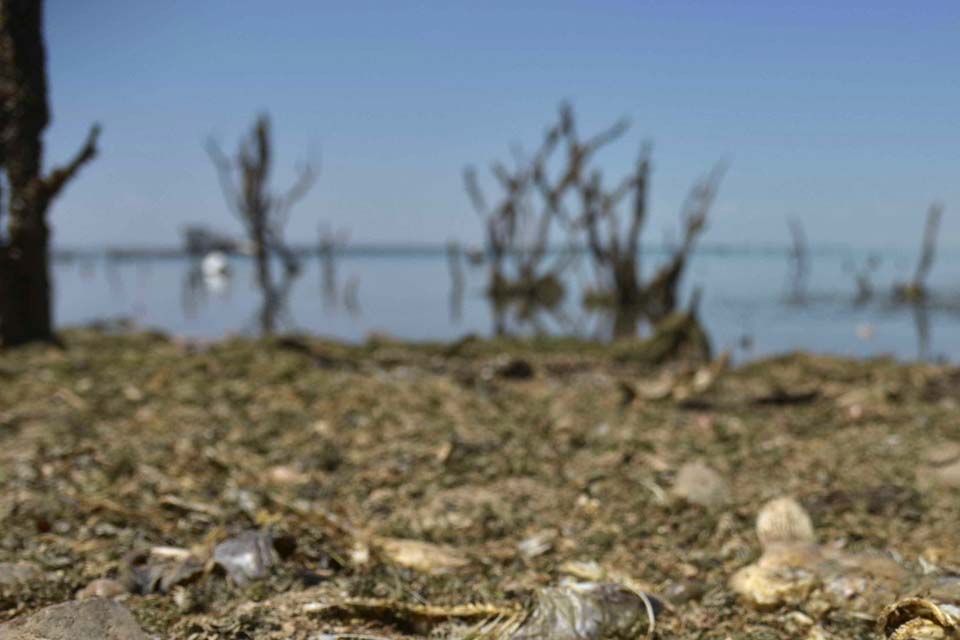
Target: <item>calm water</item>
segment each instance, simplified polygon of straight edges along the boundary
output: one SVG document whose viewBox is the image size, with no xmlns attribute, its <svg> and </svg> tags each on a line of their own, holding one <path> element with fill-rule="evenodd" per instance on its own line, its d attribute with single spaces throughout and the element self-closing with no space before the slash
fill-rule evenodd
<svg viewBox="0 0 960 640">
<path fill-rule="evenodd" d="M 788 303 L 789 264 L 781 251 L 703 251 L 695 257 L 684 283 L 685 296 L 695 287 L 702 289 L 701 315 L 718 349 L 732 349 L 740 360 L 799 349 L 863 356 L 891 354 L 903 359 L 960 359 L 960 252 L 941 251 L 928 281 L 937 296 L 925 309 L 899 307 L 880 300 L 857 306 L 853 301 L 856 288 L 851 268 L 867 264 L 866 252 L 825 250 L 812 253 L 805 305 Z M 469 333 L 488 335 L 495 329 L 495 315 L 482 294 L 486 270 L 466 266 L 466 287 L 460 302 L 451 299 L 451 278 L 443 251 L 415 254 L 347 254 L 337 258 L 334 288 L 317 258 L 308 260 L 301 275 L 291 285 L 281 327 L 358 342 L 374 331 L 408 339 L 454 339 Z M 93 257 L 55 262 L 57 322 L 62 326 L 124 317 L 142 326 L 200 339 L 255 332 L 260 299 L 252 280 L 252 264 L 245 258 L 231 258 L 231 277 L 220 281 L 204 281 L 193 261 L 183 258 L 123 260 Z M 557 314 L 540 314 L 534 324 L 508 317 L 509 329 L 521 333 L 543 331 L 601 338 L 609 337 L 609 319 L 579 309 L 580 292 L 593 276 L 585 264 L 570 274 L 566 302 Z M 870 275 L 878 292 L 887 293 L 895 280 L 907 280 L 913 271 L 913 254 L 880 253 L 880 264 Z"/>
</svg>

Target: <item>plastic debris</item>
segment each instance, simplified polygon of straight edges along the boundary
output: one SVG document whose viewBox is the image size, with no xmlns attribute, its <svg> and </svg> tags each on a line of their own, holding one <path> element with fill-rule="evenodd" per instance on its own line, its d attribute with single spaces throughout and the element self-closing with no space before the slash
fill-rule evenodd
<svg viewBox="0 0 960 640">
<path fill-rule="evenodd" d="M 232 581 L 238 585 L 243 586 L 266 575 L 271 567 L 277 562 L 277 555 L 273 545 L 273 539 L 269 533 L 252 530 L 248 530 L 217 545 L 214 550 L 213 557 L 214 561 L 225 570 Z"/>
</svg>

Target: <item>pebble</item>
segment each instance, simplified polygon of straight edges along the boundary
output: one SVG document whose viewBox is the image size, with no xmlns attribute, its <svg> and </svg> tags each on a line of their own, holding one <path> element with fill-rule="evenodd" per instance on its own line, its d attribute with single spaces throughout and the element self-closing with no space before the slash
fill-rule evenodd
<svg viewBox="0 0 960 640">
<path fill-rule="evenodd" d="M 47 607 L 27 616 L 0 625 L 0 640 L 149 640 L 131 613 L 124 605 L 110 599 L 95 598 L 87 600 L 73 601 Z"/>
<path fill-rule="evenodd" d="M 35 564 L 28 562 L 0 562 L 0 587 L 14 587 L 23 586 L 33 582 L 39 581 L 43 576 L 41 569 Z"/>
<path fill-rule="evenodd" d="M 685 500 L 690 503 L 710 509 L 721 507 L 728 503 L 730 499 L 730 492 L 727 482 L 718 472 L 701 462 L 688 462 L 678 470 L 673 489 L 674 495 Z"/>
<path fill-rule="evenodd" d="M 127 594 L 128 592 L 127 588 L 117 580 L 106 578 L 100 578 L 93 581 L 77 593 L 77 600 L 93 598 L 115 598 Z"/>
</svg>

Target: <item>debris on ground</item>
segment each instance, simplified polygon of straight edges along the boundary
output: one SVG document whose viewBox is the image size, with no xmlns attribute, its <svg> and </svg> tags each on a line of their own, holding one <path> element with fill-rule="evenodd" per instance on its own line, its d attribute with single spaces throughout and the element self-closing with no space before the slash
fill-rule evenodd
<svg viewBox="0 0 960 640">
<path fill-rule="evenodd" d="M 731 498 L 729 485 L 725 479 L 716 471 L 701 461 L 687 462 L 678 470 L 672 491 L 675 496 L 692 504 L 709 509 L 719 509 L 728 503 Z"/>
<path fill-rule="evenodd" d="M 68 602 L 47 607 L 27 616 L 0 625 L 0 640 L 149 640 L 127 608 L 123 605 L 108 599 L 96 598 L 74 602 Z"/>
<path fill-rule="evenodd" d="M 264 577 L 270 569 L 277 561 L 277 554 L 274 548 L 272 536 L 266 532 L 250 530 L 222 542 L 215 547 L 213 553 L 213 559 L 216 564 L 224 569 L 232 581 L 236 584 L 242 586 L 247 584 L 251 581 Z"/>
<path fill-rule="evenodd" d="M 464 341 L 458 347 L 379 340 L 356 346 L 304 337 L 286 341 L 231 339 L 191 349 L 160 333 L 65 331 L 63 350 L 37 345 L 0 354 L 0 624 L 24 624 L 50 607 L 107 601 L 127 608 L 143 632 L 165 640 L 309 640 L 322 637 L 441 638 L 550 616 L 532 613 L 545 593 L 556 602 L 607 593 L 637 615 L 631 634 L 649 631 L 644 594 L 654 609 L 657 638 L 877 639 L 876 622 L 884 608 L 905 598 L 924 598 L 950 616 L 960 588 L 960 503 L 948 469 L 960 459 L 957 413 L 960 374 L 953 366 L 795 354 L 733 366 L 723 358 L 657 365 L 622 356 L 630 342 L 606 345 L 546 337 Z M 915 618 L 940 621 L 933 609 L 901 607 L 888 625 L 894 632 Z M 533 376 L 503 377 L 497 372 L 514 361 L 528 363 Z"/>
<path fill-rule="evenodd" d="M 756 562 L 738 571 L 731 579 L 731 587 L 750 604 L 759 608 L 774 608 L 784 605 L 800 607 L 819 616 L 831 610 L 868 615 L 878 611 L 904 593 L 954 593 L 960 597 L 960 578 L 925 572 L 922 567 L 914 567 L 888 552 L 870 550 L 855 552 L 816 542 L 810 517 L 793 498 L 779 498 L 764 505 L 757 519 L 757 535 L 763 547 L 762 555 Z"/>
</svg>

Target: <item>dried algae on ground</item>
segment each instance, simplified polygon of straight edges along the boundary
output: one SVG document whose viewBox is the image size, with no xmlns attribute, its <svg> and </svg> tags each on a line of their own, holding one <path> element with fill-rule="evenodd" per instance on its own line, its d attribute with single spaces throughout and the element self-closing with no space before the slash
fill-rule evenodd
<svg viewBox="0 0 960 640">
<path fill-rule="evenodd" d="M 410 345 L 381 338 L 357 347 L 298 337 L 197 344 L 153 334 L 107 334 L 84 330 L 65 333 L 66 350 L 32 347 L 0 354 L 0 621 L 24 620 L 48 606 L 98 594 L 121 600 L 146 632 L 163 638 L 319 638 L 344 632 L 385 638 L 461 636 L 532 616 L 539 596 L 574 579 L 660 596 L 655 635 L 661 638 L 881 638 L 875 619 L 902 597 L 926 598 L 950 608 L 948 576 L 960 569 L 960 500 L 947 468 L 960 439 L 960 373 L 953 367 L 795 355 L 735 367 L 674 364 L 652 367 L 621 357 L 617 347 L 558 340 L 466 340 L 454 345 Z M 770 543 L 814 534 L 818 556 L 806 568 L 863 557 L 926 580 L 870 599 L 803 598 L 756 608 L 737 595 L 730 578 L 756 562 Z M 764 503 L 790 494 L 813 524 L 768 518 L 758 539 L 754 521 Z M 703 505 L 688 483 L 702 475 L 718 481 Z M 529 376 L 500 376 L 504 362 L 524 362 Z M 917 609 L 903 606 L 889 622 L 895 632 Z M 628 625 L 644 635 L 644 619 Z"/>
</svg>

